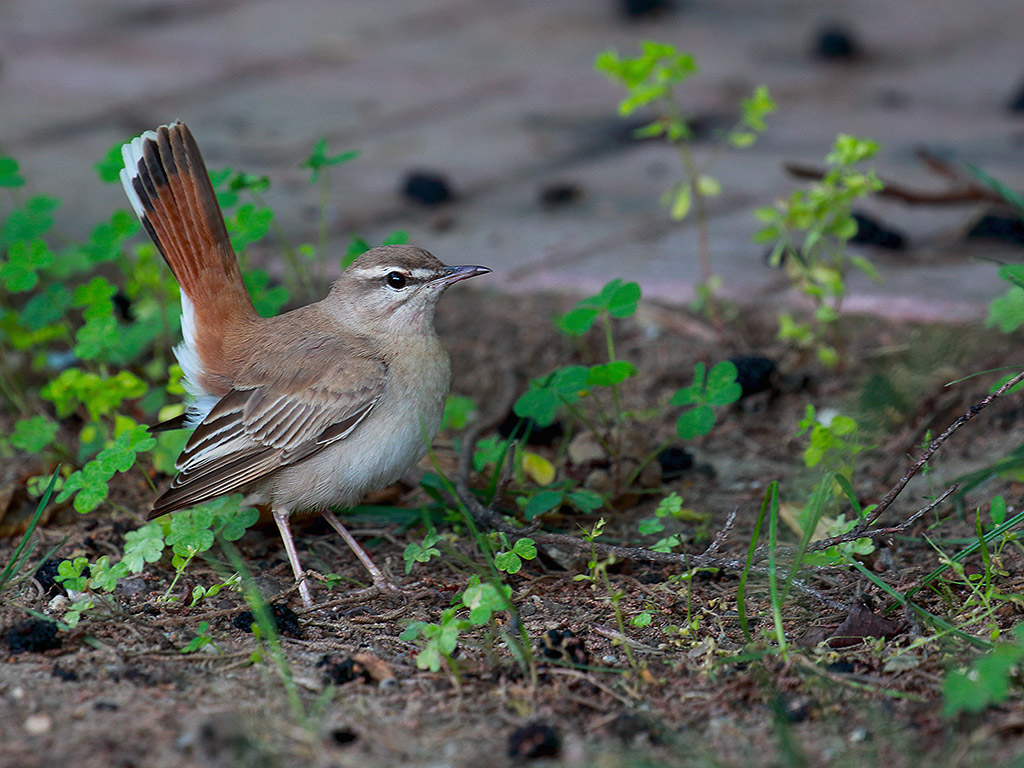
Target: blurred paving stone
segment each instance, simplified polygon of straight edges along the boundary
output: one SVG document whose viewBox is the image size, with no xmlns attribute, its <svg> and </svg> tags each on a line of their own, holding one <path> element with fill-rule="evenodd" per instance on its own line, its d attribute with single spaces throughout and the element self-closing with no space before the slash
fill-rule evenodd
<svg viewBox="0 0 1024 768">
<path fill-rule="evenodd" d="M 750 151 L 725 154 L 714 170 L 725 191 L 709 207 L 712 252 L 729 298 L 746 302 L 791 302 L 786 281 L 762 263 L 752 211 L 795 188 L 781 169 L 786 160 L 820 164 L 838 131 L 873 137 L 884 145 L 876 165 L 882 176 L 923 188 L 943 187 L 918 164 L 913 151 L 922 143 L 954 162 L 975 162 L 1017 189 L 1024 189 L 1024 123 L 1004 106 L 1019 77 L 1019 52 L 1024 44 L 1024 5 L 1017 0 L 949 0 L 923 13 L 912 0 L 866 0 L 822 6 L 812 0 L 728 0 L 687 3 L 655 20 L 623 24 L 612 5 L 583 0 L 489 4 L 463 0 L 307 0 L 8 0 L 0 13 L 0 148 L 19 159 L 34 191 L 56 194 L 65 199 L 60 229 L 76 236 L 124 203 L 117 186 L 99 186 L 91 167 L 113 143 L 177 117 L 189 121 L 212 167 L 230 166 L 272 176 L 268 197 L 284 230 L 297 242 L 314 240 L 317 196 L 298 166 L 318 136 L 328 137 L 332 151 L 359 148 L 363 156 L 332 174 L 331 240 L 340 258 L 353 231 L 375 241 L 397 227 L 448 261 L 476 260 L 496 267 L 491 289 L 589 291 L 616 275 L 639 279 L 650 295 L 679 302 L 690 300 L 697 271 L 694 225 L 671 223 L 658 198 L 678 173 L 678 158 L 665 146 L 627 142 L 614 110 L 622 93 L 592 69 L 595 55 L 610 46 L 631 55 L 642 39 L 664 39 L 696 54 L 702 72 L 680 91 L 689 114 L 729 121 L 739 99 L 764 82 L 780 105 L 765 135 Z M 1020 258 L 1010 250 L 957 237 L 971 208 L 917 208 L 873 199 L 866 209 L 908 235 L 909 248 L 900 258 L 863 248 L 887 280 L 881 287 L 856 276 L 846 308 L 917 317 L 979 317 L 988 299 L 1004 290 L 992 266 L 976 258 Z M 417 167 L 443 169 L 461 197 L 445 209 L 451 226 L 443 232 L 398 193 L 404 171 Z M 807 40 L 830 22 L 854 27 L 867 57 L 839 68 L 807 57 Z M 537 203 L 537 188 L 568 177 L 587 191 L 585 198 L 564 209 L 549 211 Z M 273 252 L 272 243 L 255 249 L 254 259 Z"/>
</svg>

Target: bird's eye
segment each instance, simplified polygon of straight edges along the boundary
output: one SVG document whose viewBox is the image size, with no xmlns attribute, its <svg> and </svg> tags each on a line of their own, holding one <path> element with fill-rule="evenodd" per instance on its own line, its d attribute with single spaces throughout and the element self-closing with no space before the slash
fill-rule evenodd
<svg viewBox="0 0 1024 768">
<path fill-rule="evenodd" d="M 392 271 L 387 274 L 385 278 L 386 285 L 396 290 L 400 290 L 407 286 L 407 275 L 397 271 Z"/>
</svg>

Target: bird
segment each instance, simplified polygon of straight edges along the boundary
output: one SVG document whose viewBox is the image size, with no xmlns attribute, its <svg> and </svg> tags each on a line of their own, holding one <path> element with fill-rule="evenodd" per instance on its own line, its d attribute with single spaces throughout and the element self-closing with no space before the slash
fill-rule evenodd
<svg viewBox="0 0 1024 768">
<path fill-rule="evenodd" d="M 354 507 L 366 493 L 393 484 L 426 453 L 439 428 L 451 376 L 449 356 L 434 327 L 435 308 L 443 292 L 457 282 L 492 271 L 480 265 L 447 266 L 424 249 L 408 245 L 385 245 L 365 251 L 342 272 L 322 300 L 270 317 L 259 316 L 246 289 L 214 190 L 196 141 L 185 124 L 179 120 L 142 134 L 122 147 L 121 182 L 133 210 L 168 265 L 180 288 L 182 340 L 175 348 L 189 402 L 182 417 L 155 427 L 185 427 L 194 429 L 175 463 L 177 474 L 153 504 L 150 519 L 240 491 L 247 505 L 270 507 L 305 607 L 313 603 L 289 526 L 292 515 L 317 512 L 335 529 L 365 566 L 378 589 L 394 588 L 331 509 Z"/>
</svg>

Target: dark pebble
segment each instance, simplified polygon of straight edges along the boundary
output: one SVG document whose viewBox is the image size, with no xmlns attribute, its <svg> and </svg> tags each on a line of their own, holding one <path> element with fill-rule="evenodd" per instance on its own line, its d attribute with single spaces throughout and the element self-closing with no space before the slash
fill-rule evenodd
<svg viewBox="0 0 1024 768">
<path fill-rule="evenodd" d="M 278 632 L 282 634 L 301 639 L 302 633 L 298 615 L 287 606 L 276 604 L 270 606 L 271 614 Z M 235 627 L 243 630 L 250 631 L 254 620 L 253 614 L 248 610 L 237 615 L 232 622 Z"/>
<path fill-rule="evenodd" d="M 662 470 L 662 480 L 668 482 L 677 479 L 682 476 L 684 472 L 692 468 L 694 461 L 693 455 L 684 448 L 676 446 L 671 446 L 659 452 L 657 458 Z"/>
<path fill-rule="evenodd" d="M 561 747 L 559 736 L 553 727 L 540 721 L 536 721 L 515 729 L 510 735 L 508 741 L 508 756 L 513 759 L 522 760 L 530 760 L 548 757 L 558 757 Z"/>
<path fill-rule="evenodd" d="M 450 184 L 445 177 L 438 173 L 425 171 L 413 171 L 408 174 L 403 182 L 402 193 L 407 199 L 422 205 L 430 207 L 447 203 L 455 198 Z"/>
<path fill-rule="evenodd" d="M 99 711 L 115 711 L 119 709 L 119 705 L 113 702 L 105 701 L 96 701 L 93 706 L 94 710 Z"/>
<path fill-rule="evenodd" d="M 1010 112 L 1017 113 L 1024 112 L 1024 84 L 1022 84 L 1016 94 L 1010 101 L 1007 106 Z"/>
<path fill-rule="evenodd" d="M 542 656 L 548 659 L 561 661 L 576 667 L 586 667 L 589 662 L 589 657 L 582 640 L 571 631 L 567 630 L 553 630 L 546 631 L 541 637 L 539 644 L 539 650 Z"/>
<path fill-rule="evenodd" d="M 5 633 L 4 640 L 12 654 L 20 654 L 26 652 L 38 652 L 60 648 L 62 643 L 56 623 L 47 620 L 35 619 L 28 619 L 12 627 Z"/>
<path fill-rule="evenodd" d="M 844 674 L 852 674 L 855 670 L 855 665 L 852 661 L 846 660 L 841 660 L 827 665 L 826 670 L 833 673 Z"/>
<path fill-rule="evenodd" d="M 58 573 L 58 569 L 61 559 L 59 558 L 52 558 L 42 562 L 36 571 L 34 577 L 48 596 L 53 596 L 63 593 L 63 589 L 59 583 L 54 580 Z"/>
<path fill-rule="evenodd" d="M 555 421 L 550 425 L 542 427 L 537 425 L 532 418 L 522 419 L 511 410 L 504 420 L 498 425 L 497 430 L 502 437 L 507 439 L 515 433 L 516 439 L 521 439 L 523 434 L 527 434 L 526 444 L 535 446 L 548 447 L 553 445 L 564 437 L 564 428 L 560 421 Z M 517 430 L 521 421 L 523 426 Z"/>
<path fill-rule="evenodd" d="M 323 669 L 323 675 L 326 682 L 336 685 L 341 685 L 357 680 L 364 683 L 370 683 L 372 678 L 367 669 L 360 662 L 348 657 L 341 659 L 335 656 L 324 655 L 316 666 Z"/>
<path fill-rule="evenodd" d="M 856 220 L 858 227 L 856 234 L 849 242 L 868 245 L 887 250 L 903 250 L 906 246 L 906 238 L 900 233 L 870 217 L 860 213 L 855 212 L 851 215 Z"/>
<path fill-rule="evenodd" d="M 842 25 L 834 24 L 819 29 L 815 36 L 812 48 L 812 53 L 816 58 L 827 61 L 853 61 L 860 58 L 862 54 L 861 48 L 854 34 L 848 29 Z"/>
<path fill-rule="evenodd" d="M 746 397 L 773 389 L 773 378 L 777 368 L 773 360 L 765 357 L 754 355 L 732 357 L 728 359 L 737 367 L 737 382 L 741 388 L 741 399 Z"/>
<path fill-rule="evenodd" d="M 135 318 L 131 302 L 127 295 L 119 291 L 112 298 L 112 302 L 116 313 L 120 320 L 128 323 L 133 322 Z"/>
<path fill-rule="evenodd" d="M 629 20 L 645 19 L 658 16 L 671 11 L 675 8 L 675 0 L 618 0 L 618 7 L 620 15 Z"/>
<path fill-rule="evenodd" d="M 76 672 L 63 668 L 56 664 L 51 671 L 51 676 L 66 682 L 74 682 L 79 680 L 78 676 Z"/>
<path fill-rule="evenodd" d="M 661 741 L 658 727 L 645 717 L 634 713 L 625 712 L 619 714 L 608 724 L 607 729 L 610 734 L 617 737 L 627 744 L 636 741 L 638 737 L 646 736 L 653 744 Z"/>
<path fill-rule="evenodd" d="M 333 741 L 337 744 L 343 746 L 353 743 L 358 739 L 358 734 L 350 728 L 346 727 L 341 727 L 332 730 L 330 735 Z"/>
<path fill-rule="evenodd" d="M 786 694 L 781 694 L 777 701 L 778 711 L 784 718 L 790 722 L 802 722 L 808 719 L 811 715 L 815 706 L 815 702 L 811 697 Z"/>
<path fill-rule="evenodd" d="M 539 202 L 542 208 L 550 210 L 565 206 L 578 201 L 583 198 L 583 189 L 577 185 L 570 183 L 560 183 L 556 182 L 545 186 L 539 192 Z"/>
<path fill-rule="evenodd" d="M 1024 245 L 1024 221 L 1020 217 L 994 214 L 987 214 L 977 221 L 967 234 L 969 239 L 989 239 L 1001 241 L 1013 245 Z"/>
</svg>

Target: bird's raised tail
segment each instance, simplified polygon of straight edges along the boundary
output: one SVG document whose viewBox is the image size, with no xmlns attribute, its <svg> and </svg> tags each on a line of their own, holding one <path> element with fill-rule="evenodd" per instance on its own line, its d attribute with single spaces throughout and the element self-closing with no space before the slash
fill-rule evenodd
<svg viewBox="0 0 1024 768">
<path fill-rule="evenodd" d="M 121 173 L 121 180 L 131 205 L 177 279 L 182 293 L 182 326 L 184 342 L 176 351 L 192 394 L 197 397 L 220 397 L 230 386 L 230 339 L 243 327 L 258 319 L 244 284 L 206 168 L 197 145 L 187 127 L 180 121 L 143 134 L 121 148 L 125 166 Z"/>
</svg>

